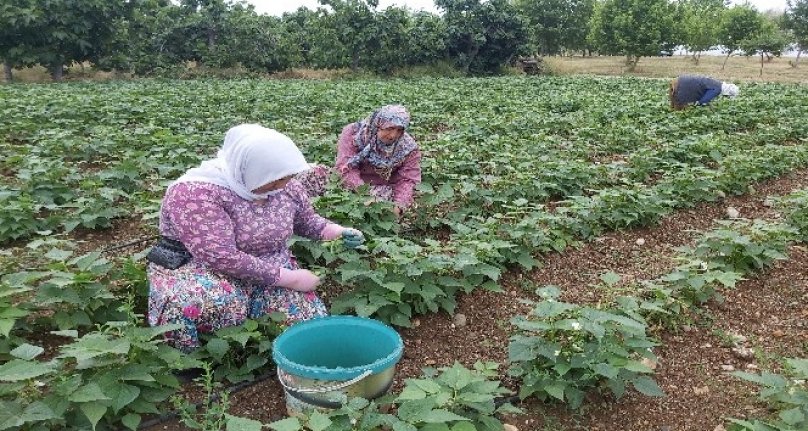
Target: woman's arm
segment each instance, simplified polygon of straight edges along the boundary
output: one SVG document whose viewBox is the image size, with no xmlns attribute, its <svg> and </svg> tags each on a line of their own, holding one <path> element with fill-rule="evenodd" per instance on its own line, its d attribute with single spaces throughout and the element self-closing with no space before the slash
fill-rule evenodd
<svg viewBox="0 0 808 431">
<path fill-rule="evenodd" d="M 256 257 L 241 251 L 236 246 L 233 221 L 223 207 L 215 186 L 206 186 L 196 183 L 181 183 L 172 187 L 163 203 L 163 208 L 180 240 L 190 252 L 194 259 L 208 266 L 216 272 L 243 279 L 256 280 L 271 285 L 275 284 L 279 276 L 280 268 Z"/>
<path fill-rule="evenodd" d="M 358 152 L 354 143 L 354 134 L 356 130 L 356 122 L 344 127 L 338 141 L 336 164 L 336 168 L 342 178 L 342 182 L 345 187 L 350 189 L 354 189 L 365 183 L 361 178 L 359 169 L 349 166 L 348 163 Z"/>
<path fill-rule="evenodd" d="M 413 203 L 413 195 L 415 186 L 421 182 L 421 170 L 420 165 L 421 155 L 420 150 L 416 148 L 404 160 L 402 164 L 394 173 L 390 179 L 390 183 L 393 189 L 393 200 L 396 205 L 401 208 L 407 208 Z"/>
</svg>

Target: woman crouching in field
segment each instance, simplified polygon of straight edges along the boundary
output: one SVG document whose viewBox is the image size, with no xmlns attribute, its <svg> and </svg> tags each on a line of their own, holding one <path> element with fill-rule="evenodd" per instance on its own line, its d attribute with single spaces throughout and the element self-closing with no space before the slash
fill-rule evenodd
<svg viewBox="0 0 808 431">
<path fill-rule="evenodd" d="M 691 105 L 702 106 L 706 106 L 714 99 L 720 95 L 731 97 L 737 96 L 739 91 L 736 85 L 705 76 L 693 75 L 682 75 L 671 81 L 668 93 L 672 110 L 682 110 Z"/>
<path fill-rule="evenodd" d="M 421 182 L 420 151 L 417 143 L 406 131 L 410 121 L 410 116 L 405 107 L 398 105 L 387 105 L 373 112 L 365 119 L 346 125 L 343 129 L 338 139 L 335 171 L 341 176 L 342 185 L 347 188 L 353 190 L 365 184 L 370 185 L 370 192 L 378 199 L 389 201 L 395 205 L 394 212 L 398 216 L 412 205 L 415 186 Z M 299 176 L 311 196 L 321 195 L 331 170 L 323 166 L 316 166 Z"/>
<path fill-rule="evenodd" d="M 230 128 L 216 157 L 188 171 L 168 187 L 160 209 L 160 240 L 146 258 L 150 261 L 147 272 L 150 285 L 148 320 L 151 325 L 181 324 L 181 329 L 167 333 L 170 344 L 187 352 L 199 346 L 199 332 L 210 332 L 276 311 L 285 313 L 288 324 L 328 314 L 326 308 L 315 291 L 321 280 L 309 270 L 299 268 L 286 243 L 293 234 L 320 240 L 342 239 L 346 247 L 354 248 L 363 242 L 360 231 L 343 227 L 320 216 L 315 212 L 303 186 L 292 178 L 309 167 L 300 151 L 290 138 L 276 131 L 252 123 Z"/>
</svg>

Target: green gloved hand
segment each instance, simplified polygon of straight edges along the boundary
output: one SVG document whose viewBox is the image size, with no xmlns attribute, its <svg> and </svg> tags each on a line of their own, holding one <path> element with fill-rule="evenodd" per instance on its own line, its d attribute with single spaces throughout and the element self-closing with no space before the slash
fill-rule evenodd
<svg viewBox="0 0 808 431">
<path fill-rule="evenodd" d="M 343 243 L 344 247 L 350 249 L 354 249 L 358 247 L 363 244 L 365 239 L 363 234 L 359 230 L 348 228 L 342 231 L 342 235 Z"/>
</svg>

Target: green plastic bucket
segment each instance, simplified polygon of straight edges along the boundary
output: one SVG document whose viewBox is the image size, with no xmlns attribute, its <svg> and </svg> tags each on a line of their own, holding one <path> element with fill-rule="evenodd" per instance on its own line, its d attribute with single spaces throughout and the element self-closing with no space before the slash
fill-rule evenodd
<svg viewBox="0 0 808 431">
<path fill-rule="evenodd" d="M 278 336 L 273 343 L 273 358 L 277 365 L 277 377 L 284 388 L 289 414 L 294 415 L 312 409 L 332 409 L 341 407 L 348 397 L 359 397 L 373 399 L 384 395 L 392 385 L 396 366 L 403 353 L 403 343 L 399 334 L 390 327 L 372 319 L 350 316 L 330 316 L 305 321 L 295 324 Z"/>
</svg>

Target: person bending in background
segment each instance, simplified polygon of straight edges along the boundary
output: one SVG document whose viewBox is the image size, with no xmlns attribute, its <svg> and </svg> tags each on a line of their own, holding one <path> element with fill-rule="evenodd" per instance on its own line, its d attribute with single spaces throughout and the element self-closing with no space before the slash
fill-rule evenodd
<svg viewBox="0 0 808 431">
<path fill-rule="evenodd" d="M 675 110 L 681 110 L 691 105 L 702 106 L 706 106 L 714 99 L 720 95 L 731 97 L 737 96 L 739 91 L 736 85 L 705 76 L 693 75 L 682 75 L 672 80 L 669 89 L 669 96 L 671 108 Z"/>
<path fill-rule="evenodd" d="M 229 129 L 216 158 L 188 171 L 168 187 L 161 206 L 159 227 L 161 238 L 149 253 L 147 274 L 150 286 L 148 318 L 150 325 L 181 324 L 182 328 L 166 334 L 169 344 L 187 352 L 199 346 L 199 332 L 210 332 L 276 311 L 284 313 L 288 324 L 328 314 L 326 307 L 314 291 L 321 281 L 315 274 L 298 266 L 287 245 L 293 234 L 321 240 L 342 239 L 347 248 L 355 248 L 363 242 L 362 232 L 340 226 L 315 213 L 304 187 L 292 177 L 309 168 L 301 152 L 290 138 L 276 131 L 254 124 L 244 124 Z"/>
<path fill-rule="evenodd" d="M 344 127 L 339 138 L 335 168 L 340 175 L 344 186 L 350 189 L 355 189 L 364 184 L 369 184 L 371 194 L 380 199 L 390 201 L 395 205 L 394 212 L 398 216 L 413 204 L 414 187 L 421 182 L 420 151 L 417 143 L 407 132 L 410 120 L 410 116 L 405 107 L 398 105 L 386 105 L 375 111 L 364 119 Z"/>
</svg>

